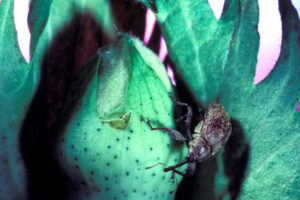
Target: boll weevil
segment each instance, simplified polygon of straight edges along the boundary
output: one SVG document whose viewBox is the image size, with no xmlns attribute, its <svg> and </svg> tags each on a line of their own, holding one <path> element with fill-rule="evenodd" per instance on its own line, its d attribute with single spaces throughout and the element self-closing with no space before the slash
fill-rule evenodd
<svg viewBox="0 0 300 200">
<path fill-rule="evenodd" d="M 192 109 L 187 103 L 183 103 L 178 101 L 171 97 L 175 105 L 183 106 L 187 107 L 187 113 L 175 121 L 179 121 L 185 118 L 185 124 L 187 131 L 187 137 L 183 136 L 180 132 L 172 129 L 159 127 L 160 128 L 153 128 L 151 124 L 149 119 L 147 119 L 147 123 L 152 130 L 164 130 L 175 140 L 184 142 L 188 141 L 188 154 L 184 160 L 172 166 L 163 169 L 165 172 L 172 171 L 179 174 L 183 176 L 192 176 L 195 172 L 196 166 L 196 162 L 201 162 L 206 160 L 217 153 L 226 143 L 230 135 L 231 135 L 232 127 L 230 120 L 230 118 L 222 105 L 217 103 L 210 103 L 205 113 L 203 120 L 200 121 L 195 128 L 192 135 L 190 130 L 193 113 Z M 185 174 L 175 169 L 185 164 L 189 164 Z M 151 168 L 150 166 L 145 169 Z"/>
</svg>

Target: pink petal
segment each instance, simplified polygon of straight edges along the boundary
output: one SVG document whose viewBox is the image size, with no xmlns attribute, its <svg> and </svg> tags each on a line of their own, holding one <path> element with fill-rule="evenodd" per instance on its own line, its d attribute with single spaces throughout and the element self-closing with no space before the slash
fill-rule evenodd
<svg viewBox="0 0 300 200">
<path fill-rule="evenodd" d="M 154 27 L 156 20 L 156 18 L 153 12 L 149 9 L 147 9 L 146 16 L 146 26 L 145 30 L 144 39 L 143 38 L 144 45 L 147 45 L 149 42 L 153 32 Z"/>
<path fill-rule="evenodd" d="M 281 19 L 278 6 L 278 1 L 270 3 L 269 1 L 259 0 L 259 22 L 258 29 L 260 37 L 260 43 L 259 50 L 257 58 L 256 75 L 255 76 L 254 83 L 257 84 L 263 80 L 271 71 L 274 67 L 279 57 L 281 49 L 282 35 L 282 26 Z"/>
<path fill-rule="evenodd" d="M 29 0 L 15 0 L 14 3 L 14 13 L 13 11 L 14 16 L 14 20 L 15 26 L 17 33 L 17 37 L 20 50 L 26 62 L 29 63 L 30 59 L 30 40 L 31 36 L 28 25 L 27 18 L 28 20 L 29 4 Z"/>
<path fill-rule="evenodd" d="M 160 45 L 159 54 L 158 56 L 161 61 L 164 62 L 165 59 L 168 53 L 166 43 L 163 37 L 161 35 L 160 41 Z"/>
<path fill-rule="evenodd" d="M 170 79 L 171 79 L 172 85 L 176 86 L 176 84 L 173 71 L 171 67 L 168 65 L 167 66 L 167 73 Z"/>
</svg>

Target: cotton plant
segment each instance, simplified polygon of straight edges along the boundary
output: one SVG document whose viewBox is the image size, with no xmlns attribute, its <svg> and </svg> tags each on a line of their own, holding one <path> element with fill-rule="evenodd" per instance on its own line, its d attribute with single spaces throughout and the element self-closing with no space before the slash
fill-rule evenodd
<svg viewBox="0 0 300 200">
<path fill-rule="evenodd" d="M 170 98 L 183 92 L 172 85 L 161 59 L 130 32 L 122 32 L 109 2 L 105 0 L 30 1 L 28 23 L 31 34 L 30 47 L 30 60 L 25 60 L 18 46 L 18 36 L 14 20 L 14 10 L 17 1 L 1 0 L 0 5 L 0 96 L 0 134 L 1 138 L 0 153 L 0 199 L 182 199 L 207 199 L 212 198 L 235 199 L 297 199 L 300 195 L 299 172 L 299 114 L 296 110 L 300 91 L 300 50 L 300 22 L 294 1 L 278 2 L 278 10 L 282 23 L 277 29 L 282 42 L 276 45 L 278 53 L 270 63 L 275 67 L 266 78 L 254 81 L 257 66 L 261 65 L 263 38 L 259 23 L 262 9 L 261 2 L 254 0 L 240 0 L 226 1 L 219 11 L 215 12 L 212 1 L 198 0 L 179 1 L 147 0 L 135 1 L 140 7 L 150 9 L 155 15 L 167 47 L 172 66 L 197 104 L 202 106 L 203 112 L 212 101 L 223 105 L 231 119 L 232 133 L 227 143 L 221 151 L 207 161 L 199 164 L 195 176 L 182 180 L 182 176 L 172 172 L 164 172 L 164 168 L 180 162 L 187 156 L 188 148 L 186 144 L 174 141 L 164 130 L 152 130 L 147 122 L 148 118 L 153 127 L 175 128 L 174 112 L 179 109 Z M 177 169 L 184 174 L 187 165 Z M 57 80 L 52 74 L 61 76 Z M 194 115 L 202 114 L 194 111 Z"/>
</svg>

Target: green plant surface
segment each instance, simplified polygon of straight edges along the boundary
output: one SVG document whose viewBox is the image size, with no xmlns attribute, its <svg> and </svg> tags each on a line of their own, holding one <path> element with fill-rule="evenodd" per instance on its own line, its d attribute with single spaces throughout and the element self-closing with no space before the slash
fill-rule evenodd
<svg viewBox="0 0 300 200">
<path fill-rule="evenodd" d="M 288 6 L 286 6 L 289 10 L 287 14 L 283 16 L 283 39 L 281 51 L 281 55 L 274 69 L 267 79 L 257 85 L 252 84 L 255 71 L 258 39 L 256 31 L 252 31 L 256 23 L 253 19 L 255 19 L 256 4 L 252 1 L 247 1 L 242 8 L 242 12 L 240 25 L 236 32 L 232 46 L 230 57 L 228 61 L 222 82 L 223 87 L 221 101 L 232 118 L 236 119 L 241 123 L 250 144 L 250 155 L 248 168 L 240 199 L 297 199 L 300 195 L 300 153 L 299 145 L 300 141 L 300 127 L 299 122 L 300 118 L 300 114 L 295 112 L 299 95 L 300 87 L 299 70 L 300 54 L 300 23 L 295 10 Z"/>
<path fill-rule="evenodd" d="M 30 48 L 30 52 L 32 53 L 34 52 L 39 39 L 46 25 L 48 19 L 52 1 L 44 0 L 31 0 L 30 3 L 30 11 L 28 17 L 28 24 L 30 31 L 31 35 Z"/>
<path fill-rule="evenodd" d="M 19 50 L 13 16 L 13 0 L 2 0 L 0 6 L 0 199 L 26 199 L 28 186 L 26 180 L 26 173 L 19 148 L 20 128 L 40 80 L 40 66 L 55 36 L 68 25 L 76 13 L 90 13 L 114 42 L 97 53 L 77 76 L 70 91 L 69 101 L 65 106 L 64 115 L 61 119 L 62 131 L 57 144 L 57 156 L 62 167 L 70 179 L 69 187 L 73 187 L 72 199 L 155 199 L 173 199 L 177 184 L 172 182 L 172 172 L 164 173 L 162 164 L 149 169 L 144 169 L 160 162 L 169 166 L 182 160 L 187 154 L 186 146 L 175 142 L 164 131 L 151 131 L 145 120 L 149 118 L 153 127 L 163 127 L 174 128 L 173 115 L 173 104 L 169 97 L 172 92 L 171 85 L 163 66 L 156 56 L 136 39 L 122 35 L 115 39 L 114 24 L 108 1 L 85 0 L 57 1 L 31 0 L 30 5 L 29 25 L 32 34 L 30 63 L 26 63 Z M 206 0 L 169 1 L 165 0 L 140 0 L 155 12 L 172 60 L 191 91 L 200 103 L 206 107 L 209 102 L 218 100 L 227 110 L 231 118 L 239 123 L 250 148 L 249 160 L 239 199 L 297 199 L 300 195 L 300 137 L 299 112 L 295 113 L 300 89 L 300 23 L 296 12 L 289 1 L 280 1 L 283 29 L 283 39 L 280 57 L 271 75 L 258 85 L 253 84 L 259 41 L 259 36 L 257 31 L 258 17 L 258 9 L 257 0 L 229 0 L 225 2 L 224 10 L 220 20 L 216 20 Z M 216 160 L 219 170 L 215 180 L 216 196 L 227 190 L 230 181 L 223 171 L 227 166 L 223 164 L 221 157 L 224 149 Z M 72 58 L 77 65 L 79 59 L 75 54 Z M 198 199 L 202 195 L 196 192 L 193 196 Z M 181 177 L 176 175 L 176 180 L 180 181 Z M 224 196 L 230 198 L 230 193 Z"/>
<path fill-rule="evenodd" d="M 78 88 L 87 88 L 82 90 L 83 94 L 73 115 L 59 141 L 59 152 L 61 165 L 73 180 L 73 184 L 78 182 L 79 194 L 75 194 L 79 200 L 81 195 L 86 195 L 85 199 L 149 199 L 153 198 L 162 199 L 173 199 L 177 185 L 171 178 L 172 172 L 164 173 L 162 164 L 149 169 L 144 169 L 158 163 L 162 163 L 169 166 L 183 160 L 187 153 L 187 148 L 183 143 L 175 144 L 167 133 L 162 131 L 151 131 L 145 120 L 149 118 L 153 127 L 174 127 L 173 116 L 173 104 L 169 96 L 172 91 L 171 85 L 163 66 L 156 55 L 149 50 L 138 40 L 127 36 L 122 36 L 118 41 L 101 51 L 101 63 L 99 67 L 99 59 L 92 59 L 88 65 L 80 72 L 75 80 L 73 89 L 69 97 L 69 105 L 74 105 L 78 95 Z M 182 177 L 177 175 L 176 179 L 180 181 Z M 86 79 L 91 80 L 86 83 Z"/>
<path fill-rule="evenodd" d="M 207 1 L 189 1 L 182 3 L 171 1 L 156 0 L 154 4 L 145 3 L 154 11 L 160 24 L 170 52 L 170 56 L 174 59 L 176 66 L 199 101 L 205 105 L 210 101 L 215 101 L 217 96 L 219 101 L 223 104 L 231 117 L 240 123 L 250 147 L 250 155 L 245 179 L 242 186 L 240 199 L 297 199 L 300 195 L 300 167 L 299 147 L 300 137 L 299 113 L 295 112 L 300 90 L 299 67 L 300 57 L 299 53 L 300 45 L 300 24 L 296 12 L 290 3 L 280 3 L 283 25 L 283 38 L 281 54 L 275 68 L 266 80 L 257 85 L 253 84 L 259 41 L 257 29 L 258 17 L 258 6 L 256 0 L 231 1 L 230 4 L 240 5 L 239 12 L 229 11 L 232 9 L 237 10 L 236 6 L 225 6 L 225 13 L 217 23 L 218 25 L 230 21 L 225 15 L 232 14 L 231 22 L 236 24 L 228 27 L 233 35 L 227 35 L 222 44 L 220 37 L 215 37 L 215 29 L 211 11 L 204 12 L 196 9 L 207 8 Z M 219 49 L 226 49 L 226 56 L 221 65 L 210 60 L 195 55 L 198 50 L 203 56 L 219 55 Z M 195 31 L 196 24 L 188 29 L 189 21 L 194 21 L 206 23 L 207 31 Z M 214 79 L 209 78 L 216 73 L 197 73 L 206 71 L 207 66 L 211 69 L 215 70 L 221 75 Z M 224 179 L 220 175 L 216 181 L 217 188 L 224 187 Z M 202 46 L 198 49 L 193 46 L 198 45 L 197 41 L 208 42 L 214 45 Z M 197 58 L 202 61 L 197 64 L 189 64 Z M 200 80 L 190 79 L 189 73 Z M 210 13 L 207 17 L 201 13 Z M 188 56 L 192 57 L 189 59 L 183 59 Z M 205 92 L 212 95 L 205 96 Z M 197 10 L 197 15 L 192 13 Z M 176 26 L 180 27 L 174 31 Z M 198 68 L 196 71 L 192 66 Z M 218 164 L 223 165 L 219 160 Z M 198 16 L 202 16 L 201 21 Z M 224 169 L 221 165 L 220 170 Z M 211 89 L 211 92 L 206 92 Z"/>
<path fill-rule="evenodd" d="M 211 9 L 207 0 L 168 1 L 161 0 L 153 1 L 154 3 L 149 4 L 150 1 L 144 0 L 144 3 L 150 7 L 156 15 L 158 21 L 163 35 L 166 41 L 168 47 L 168 51 L 177 68 L 176 69 L 186 81 L 190 88 L 203 105 L 207 106 L 209 102 L 213 101 L 218 96 L 220 85 L 220 79 L 223 75 L 223 71 L 227 62 L 232 35 L 238 22 L 239 0 L 228 1 L 224 4 L 225 9 L 220 20 L 216 19 Z"/>
<path fill-rule="evenodd" d="M 21 199 L 26 193 L 26 181 L 24 166 L 19 150 L 18 138 L 21 125 L 25 114 L 38 82 L 39 70 L 39 55 L 33 57 L 31 63 L 27 64 L 22 56 L 18 46 L 17 35 L 14 25 L 13 16 L 13 6 L 14 2 L 10 0 L 0 2 L 0 111 L 0 172 L 0 199 Z"/>
<path fill-rule="evenodd" d="M 51 32 L 48 31 L 50 38 L 51 38 L 56 34 L 58 30 L 62 28 L 70 21 L 73 16 L 75 10 L 81 12 L 81 13 L 90 12 L 102 26 L 102 27 L 106 34 L 112 38 L 114 38 L 115 34 L 113 30 L 113 26 L 114 24 L 112 15 L 111 15 L 109 3 L 107 0 L 78 0 L 60 1 L 38 0 L 30 0 L 30 10 L 28 23 L 30 28 L 32 38 L 31 39 L 31 53 L 33 53 L 40 37 L 45 28 L 51 29 Z"/>
<path fill-rule="evenodd" d="M 30 28 L 32 32 L 31 43 L 31 59 L 29 63 L 26 63 L 19 49 L 13 17 L 14 0 L 8 0 L 0 2 L 0 111 L 0 163 L 1 161 L 0 170 L 0 199 L 24 199 L 27 195 L 27 189 L 26 172 L 24 168 L 24 163 L 19 150 L 19 139 L 21 126 L 40 79 L 40 70 L 41 62 L 47 48 L 56 34 L 72 17 L 76 8 L 72 3 L 66 3 L 59 1 L 54 1 L 51 8 L 49 1 L 31 1 L 31 9 L 29 19 Z M 98 12 L 97 16 L 101 22 L 110 23 L 105 25 L 107 31 L 112 30 L 111 16 L 108 16 L 109 8 L 106 12 Z M 87 8 L 95 8 L 92 12 L 96 12 L 95 2 L 89 1 L 93 5 L 87 4 Z M 84 3 L 78 1 L 81 10 L 85 11 Z M 105 3 L 105 0 L 97 3 Z M 109 5 L 107 3 L 105 8 Z"/>
</svg>

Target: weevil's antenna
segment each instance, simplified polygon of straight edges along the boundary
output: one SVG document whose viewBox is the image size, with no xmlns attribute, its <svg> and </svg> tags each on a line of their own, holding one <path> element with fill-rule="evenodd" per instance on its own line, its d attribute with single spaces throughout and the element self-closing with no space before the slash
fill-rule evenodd
<svg viewBox="0 0 300 200">
<path fill-rule="evenodd" d="M 167 165 L 162 163 L 158 163 L 152 166 L 144 168 L 146 169 L 150 169 L 158 165 L 162 165 L 165 166 Z"/>
</svg>

